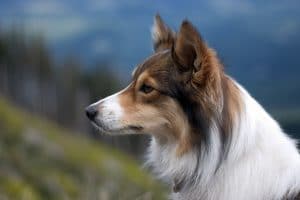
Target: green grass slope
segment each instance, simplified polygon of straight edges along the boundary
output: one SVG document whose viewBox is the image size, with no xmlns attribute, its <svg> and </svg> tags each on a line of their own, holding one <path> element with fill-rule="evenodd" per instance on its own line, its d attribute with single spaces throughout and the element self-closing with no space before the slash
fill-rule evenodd
<svg viewBox="0 0 300 200">
<path fill-rule="evenodd" d="M 0 97 L 0 199 L 19 199 L 26 200 L 53 199 L 58 200 L 63 199 L 104 200 L 111 199 L 115 200 L 120 199 L 125 200 L 142 199 L 165 199 L 165 194 L 160 184 L 156 183 L 149 175 L 141 170 L 137 164 L 130 158 L 117 151 L 100 144 L 87 139 L 76 136 L 47 121 L 42 120 L 16 108 Z"/>
</svg>

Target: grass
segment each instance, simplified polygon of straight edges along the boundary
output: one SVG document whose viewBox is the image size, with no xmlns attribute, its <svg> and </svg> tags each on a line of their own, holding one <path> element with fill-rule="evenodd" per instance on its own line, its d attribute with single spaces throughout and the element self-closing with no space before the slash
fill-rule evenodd
<svg viewBox="0 0 300 200">
<path fill-rule="evenodd" d="M 110 148 L 103 144 L 73 134 L 54 124 L 31 115 L 17 108 L 1 97 L 0 99 L 0 199 L 19 199 L 26 200 L 53 199 L 57 200 L 62 199 L 96 199 L 104 200 L 109 199 L 119 199 L 126 200 L 139 199 L 144 200 L 153 199 L 157 200 L 162 199 L 166 199 L 164 188 L 158 183 L 152 179 L 150 175 L 143 171 L 134 160 L 118 151 Z"/>
</svg>

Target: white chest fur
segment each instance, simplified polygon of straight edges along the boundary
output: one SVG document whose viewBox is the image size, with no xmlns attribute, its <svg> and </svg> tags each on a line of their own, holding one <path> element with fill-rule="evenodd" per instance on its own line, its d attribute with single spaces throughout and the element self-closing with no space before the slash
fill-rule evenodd
<svg viewBox="0 0 300 200">
<path fill-rule="evenodd" d="M 241 92 L 243 103 L 243 111 L 234 127 L 226 158 L 219 163 L 222 152 L 221 147 L 221 140 L 217 128 L 212 124 L 210 131 L 209 149 L 199 149 L 195 148 L 190 152 L 180 157 L 175 156 L 176 143 L 172 143 L 161 145 L 153 138 L 149 148 L 148 161 L 153 167 L 156 174 L 161 178 L 169 182 L 176 180 L 183 180 L 184 184 L 178 193 L 173 193 L 171 198 L 181 200 L 185 199 L 194 200 L 202 199 L 209 200 L 218 200 L 222 199 L 233 200 L 241 199 L 246 200 L 251 200 L 280 199 L 284 196 L 294 194 L 300 191 L 300 158 L 294 141 L 287 136 L 280 128 L 278 124 L 265 111 L 241 86 L 238 86 Z"/>
</svg>

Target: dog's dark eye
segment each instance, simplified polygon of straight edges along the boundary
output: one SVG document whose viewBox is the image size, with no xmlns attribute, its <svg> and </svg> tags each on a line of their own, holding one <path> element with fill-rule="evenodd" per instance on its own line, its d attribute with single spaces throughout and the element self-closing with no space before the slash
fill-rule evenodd
<svg viewBox="0 0 300 200">
<path fill-rule="evenodd" d="M 147 94 L 153 91 L 154 89 L 154 88 L 148 85 L 144 84 L 140 87 L 140 91 L 146 94 Z"/>
</svg>

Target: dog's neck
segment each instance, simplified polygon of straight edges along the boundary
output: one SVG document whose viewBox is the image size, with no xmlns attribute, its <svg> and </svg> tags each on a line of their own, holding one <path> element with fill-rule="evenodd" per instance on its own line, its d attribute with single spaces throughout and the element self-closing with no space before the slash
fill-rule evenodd
<svg viewBox="0 0 300 200">
<path fill-rule="evenodd" d="M 170 183 L 175 183 L 174 192 L 174 199 L 246 199 L 274 199 L 295 194 L 300 188 L 300 183 L 297 179 L 300 175 L 300 159 L 296 148 L 294 142 L 283 133 L 278 125 L 263 109 L 242 87 L 238 86 L 242 96 L 243 109 L 240 117 L 234 125 L 226 152 L 226 156 L 224 156 L 224 150 L 220 131 L 216 123 L 212 122 L 207 143 L 194 148 L 180 157 L 176 156 L 176 142 L 160 144 L 155 138 L 152 138 L 148 156 L 148 161 L 153 167 L 155 173 L 164 180 Z M 274 176 L 278 177 L 276 180 Z"/>
</svg>

